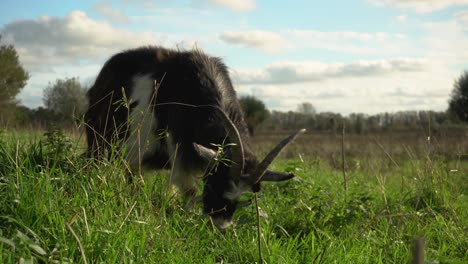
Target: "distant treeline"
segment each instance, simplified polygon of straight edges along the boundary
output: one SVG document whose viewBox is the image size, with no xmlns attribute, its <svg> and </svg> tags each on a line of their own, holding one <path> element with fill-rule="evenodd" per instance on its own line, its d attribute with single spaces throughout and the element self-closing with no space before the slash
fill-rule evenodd
<svg viewBox="0 0 468 264">
<path fill-rule="evenodd" d="M 355 113 L 345 116 L 338 113 L 327 112 L 313 113 L 306 114 L 294 111 L 283 112 L 279 111 L 271 111 L 261 123 L 255 124 L 255 132 L 293 130 L 302 128 L 306 128 L 311 131 L 321 131 L 336 134 L 340 134 L 344 124 L 346 133 L 355 133 L 360 134 L 368 132 L 374 132 L 394 130 L 435 129 L 442 127 L 467 125 L 450 117 L 447 112 L 425 111 L 402 111 L 394 113 L 383 113 L 372 115 L 359 113 Z M 75 116 L 71 119 L 67 119 L 51 110 L 43 107 L 32 109 L 22 106 L 16 106 L 14 117 L 4 120 L 0 120 L 0 124 L 4 127 L 6 126 L 26 128 L 45 128 L 51 125 L 65 127 L 77 126 L 83 122 L 81 116 Z"/>
<path fill-rule="evenodd" d="M 267 119 L 257 127 L 257 131 L 274 130 L 290 130 L 304 128 L 315 131 L 327 131 L 335 134 L 342 132 L 343 124 L 347 133 L 353 133 L 362 134 L 360 133 L 394 130 L 434 129 L 444 126 L 464 125 L 452 117 L 446 112 L 426 111 L 402 111 L 394 113 L 382 113 L 373 115 L 369 115 L 360 113 L 355 113 L 345 116 L 337 113 L 327 112 L 307 114 L 292 111 L 286 112 L 272 111 Z"/>
<path fill-rule="evenodd" d="M 60 126 L 65 128 L 77 124 L 78 120 L 65 120 L 63 117 L 51 110 L 43 107 L 32 109 L 22 105 L 18 105 L 11 108 L 8 115 L 0 115 L 0 128 L 4 127 L 25 128 L 45 128 L 52 125 L 55 126 Z"/>
</svg>

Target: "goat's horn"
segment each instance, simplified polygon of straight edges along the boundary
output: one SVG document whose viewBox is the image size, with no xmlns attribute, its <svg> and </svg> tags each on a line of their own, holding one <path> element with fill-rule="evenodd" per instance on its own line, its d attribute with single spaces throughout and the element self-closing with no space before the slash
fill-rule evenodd
<svg viewBox="0 0 468 264">
<path fill-rule="evenodd" d="M 224 111 L 220 107 L 216 107 L 218 111 L 217 112 L 219 117 L 223 123 L 231 142 L 235 146 L 230 146 L 231 156 L 231 160 L 232 164 L 229 172 L 229 176 L 237 182 L 242 174 L 244 166 L 244 150 L 242 142 L 238 131 L 235 125 Z"/>
<path fill-rule="evenodd" d="M 268 167 L 276 157 L 277 157 L 281 150 L 285 147 L 291 142 L 300 134 L 304 133 L 307 129 L 300 129 L 286 138 L 284 139 L 272 150 L 270 152 L 256 168 L 253 174 L 251 175 L 249 184 L 253 185 L 260 181 L 263 176 L 265 173 Z"/>
</svg>

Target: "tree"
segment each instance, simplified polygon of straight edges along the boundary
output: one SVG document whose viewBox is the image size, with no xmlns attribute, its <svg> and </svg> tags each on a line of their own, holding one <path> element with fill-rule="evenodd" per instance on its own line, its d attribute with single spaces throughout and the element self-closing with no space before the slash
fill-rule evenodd
<svg viewBox="0 0 468 264">
<path fill-rule="evenodd" d="M 44 90 L 43 100 L 45 107 L 59 117 L 59 121 L 69 124 L 82 115 L 86 109 L 87 104 L 86 93 L 86 89 L 82 87 L 77 78 L 70 78 L 65 80 L 57 79 L 54 84 L 50 84 Z"/>
<path fill-rule="evenodd" d="M 19 61 L 19 57 L 17 52 L 15 48 L 11 45 L 1 45 L 0 48 L 0 107 L 3 109 L 0 112 L 0 119 L 5 118 L 6 115 L 14 112 L 12 111 L 7 111 L 8 109 L 12 109 L 12 106 L 16 106 L 17 102 L 15 99 L 21 90 L 25 86 L 28 79 L 29 79 L 29 75 L 22 66 Z M 0 36 L 0 42 L 1 40 L 1 34 Z"/>
<path fill-rule="evenodd" d="M 18 105 L 15 110 L 15 118 L 16 124 L 22 126 L 31 125 L 33 120 L 33 113 L 34 111 L 25 106 L 21 105 Z"/>
<path fill-rule="evenodd" d="M 268 118 L 269 114 L 268 110 L 267 110 L 265 105 L 262 101 L 258 99 L 253 96 L 242 96 L 239 100 L 245 116 L 246 121 L 250 134 L 253 135 L 256 126 L 261 123 Z"/>
<path fill-rule="evenodd" d="M 300 104 L 299 104 L 297 108 L 297 111 L 305 115 L 314 115 L 316 114 L 316 110 L 314 106 L 310 103 L 308 102 L 304 102 Z"/>
<path fill-rule="evenodd" d="M 360 113 L 356 115 L 355 118 L 354 123 L 355 121 L 355 132 L 358 134 L 363 134 L 366 130 L 366 125 L 365 118 L 364 114 Z"/>
<path fill-rule="evenodd" d="M 449 114 L 455 117 L 459 120 L 463 122 L 468 123 L 468 71 L 464 71 L 462 75 L 455 81 L 453 90 L 452 91 L 451 96 L 449 100 L 449 106 L 448 110 Z"/>
<path fill-rule="evenodd" d="M 310 129 L 314 129 L 316 125 L 316 110 L 314 106 L 310 103 L 308 102 L 303 102 L 297 106 L 298 118 L 298 126 Z"/>
<path fill-rule="evenodd" d="M 33 110 L 33 116 L 34 124 L 39 126 L 41 127 L 45 127 L 53 121 L 58 119 L 57 115 L 52 112 L 52 111 L 41 106 Z"/>
</svg>

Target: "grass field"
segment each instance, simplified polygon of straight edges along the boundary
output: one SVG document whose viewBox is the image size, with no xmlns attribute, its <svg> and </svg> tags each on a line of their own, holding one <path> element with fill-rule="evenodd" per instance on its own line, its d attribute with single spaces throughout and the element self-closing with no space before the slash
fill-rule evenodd
<svg viewBox="0 0 468 264">
<path fill-rule="evenodd" d="M 180 197 L 171 195 L 165 180 L 170 171 L 148 171 L 143 182 L 126 183 L 122 164 L 118 162 L 97 164 L 80 158 L 81 145 L 60 134 L 51 134 L 47 137 L 26 132 L 2 131 L 0 137 L 0 263 L 130 263 L 260 263 L 258 239 L 264 263 L 407 263 L 411 261 L 413 239 L 421 238 L 425 243 L 426 263 L 468 263 L 468 137 L 466 131 L 455 137 L 442 135 L 435 139 L 419 134 L 346 136 L 344 144 L 346 181 L 344 180 L 341 156 L 341 138 L 324 135 L 306 135 L 290 146 L 272 166 L 277 170 L 294 172 L 298 177 L 290 181 L 277 184 L 263 184 L 263 190 L 257 195 L 261 237 L 257 232 L 257 208 L 253 202 L 254 194 L 247 194 L 243 199 L 246 205 L 235 213 L 235 225 L 222 234 L 214 229 L 199 207 L 187 211 Z M 279 137 L 275 135 L 257 135 L 262 139 L 253 148 L 259 153 L 264 153 Z"/>
</svg>

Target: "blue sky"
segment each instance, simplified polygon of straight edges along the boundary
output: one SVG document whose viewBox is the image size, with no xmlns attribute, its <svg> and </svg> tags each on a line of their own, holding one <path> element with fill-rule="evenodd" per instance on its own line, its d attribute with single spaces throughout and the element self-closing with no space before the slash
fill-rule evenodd
<svg viewBox="0 0 468 264">
<path fill-rule="evenodd" d="M 434 0 L 430 1 L 412 0 L 292 1 L 219 0 L 155 0 L 86 1 L 82 0 L 24 1 L 1 0 L 0 5 L 0 32 L 3 43 L 13 44 L 19 52 L 21 61 L 32 77 L 20 95 L 21 102 L 30 107 L 42 105 L 42 90 L 58 78 L 79 77 L 83 85 L 90 85 L 104 62 L 109 56 L 124 49 L 146 45 L 161 45 L 166 47 L 192 49 L 195 45 L 210 54 L 223 58 L 231 71 L 237 93 L 254 95 L 263 100 L 271 110 L 294 110 L 301 102 L 310 102 L 320 111 L 329 111 L 347 114 L 354 112 L 375 113 L 408 110 L 445 110 L 454 81 L 468 66 L 468 0 Z"/>
</svg>

